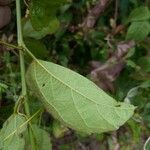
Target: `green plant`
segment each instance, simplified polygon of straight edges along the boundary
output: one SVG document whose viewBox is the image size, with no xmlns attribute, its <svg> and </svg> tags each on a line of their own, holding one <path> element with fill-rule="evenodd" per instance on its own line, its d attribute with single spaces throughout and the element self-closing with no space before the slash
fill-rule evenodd
<svg viewBox="0 0 150 150">
<path fill-rule="evenodd" d="M 13 45 L 6 42 L 0 41 L 0 43 L 14 50 L 18 50 L 19 54 L 20 64 L 12 61 L 11 52 L 6 51 L 2 57 L 4 64 L 4 71 L 0 77 L 0 114 L 0 125 L 4 123 L 0 133 L 0 150 L 14 149 L 17 150 L 46 150 L 51 149 L 56 139 L 61 140 L 67 132 L 77 139 L 75 143 L 65 143 L 59 146 L 62 149 L 74 149 L 76 144 L 84 149 L 88 142 L 98 141 L 102 149 L 115 149 L 118 145 L 122 149 L 135 149 L 140 150 L 142 147 L 149 148 L 149 137 L 148 139 L 150 125 L 149 80 L 149 36 L 150 30 L 149 26 L 150 13 L 149 9 L 144 3 L 137 0 L 128 0 L 114 1 L 116 6 L 113 18 L 112 16 L 113 6 L 110 2 L 110 9 L 102 15 L 101 14 L 106 8 L 108 1 L 85 0 L 71 0 L 57 0 L 53 1 L 45 0 L 38 0 L 24 1 L 16 0 L 17 30 L 17 35 L 18 45 Z M 87 77 L 92 79 L 97 85 L 88 79 L 75 72 L 80 72 L 82 74 L 86 75 L 90 73 Z M 85 67 L 90 60 L 91 62 L 91 72 Z M 13 70 L 17 66 L 21 68 L 18 74 Z M 25 17 L 21 17 L 21 11 L 26 10 Z M 110 93 L 103 92 L 99 86 Z M 127 14 L 127 10 L 131 10 L 131 14 Z M 9 81 L 10 84 L 3 82 L 2 80 Z M 22 91 L 20 95 L 19 93 L 20 85 Z M 117 15 L 117 8 L 121 13 Z M 5 101 L 9 99 L 9 105 Z M 145 140 L 141 143 L 141 138 Z M 73 68 L 73 71 L 67 68 Z M 137 107 L 134 114 L 135 106 Z"/>
<path fill-rule="evenodd" d="M 42 109 L 38 110 L 35 114 L 31 116 L 28 101 L 26 82 L 27 82 L 31 91 L 43 102 L 44 106 L 54 117 L 67 126 L 80 132 L 91 133 L 100 133 L 109 131 L 116 130 L 130 118 L 133 114 L 134 106 L 125 103 L 117 102 L 100 89 L 90 81 L 82 76 L 70 70 L 55 64 L 37 59 L 26 46 L 23 40 L 21 20 L 21 15 L 20 0 L 16 0 L 17 27 L 18 37 L 18 46 L 13 46 L 19 50 L 20 57 L 20 61 L 22 85 L 22 92 L 20 96 L 15 105 L 14 112 L 4 125 L 0 133 L 0 149 L 12 149 L 19 150 L 24 149 L 26 143 L 30 142 L 29 147 L 33 150 L 38 149 L 42 150 L 46 149 L 50 149 L 51 146 L 48 135 L 44 130 L 39 128 L 37 125 L 32 123 L 31 120 L 35 116 L 40 114 Z M 49 20 L 51 25 L 56 18 L 55 15 L 56 11 L 55 7 L 58 7 L 62 1 L 51 2 L 46 0 L 44 4 L 39 1 L 32 1 L 31 6 L 31 22 L 33 26 L 37 30 L 41 30 L 49 25 Z M 25 70 L 24 53 L 25 53 L 32 57 L 33 61 L 28 69 L 27 74 L 25 79 Z M 37 9 L 40 9 L 41 11 L 45 11 L 45 6 L 51 6 L 52 10 L 46 14 L 49 18 L 44 19 L 46 16 L 42 16 L 42 12 L 37 12 Z M 21 106 L 24 106 L 24 111 L 21 111 Z M 53 33 L 55 29 L 50 28 Z M 39 18 L 41 20 L 39 23 Z"/>
</svg>

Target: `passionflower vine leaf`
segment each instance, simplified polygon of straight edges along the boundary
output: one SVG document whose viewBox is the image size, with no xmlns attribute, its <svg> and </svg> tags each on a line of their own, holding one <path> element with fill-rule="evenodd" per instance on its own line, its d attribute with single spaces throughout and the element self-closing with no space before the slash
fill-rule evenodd
<svg viewBox="0 0 150 150">
<path fill-rule="evenodd" d="M 133 115 L 135 107 L 129 104 L 115 101 L 115 100 L 98 87 L 92 82 L 86 78 L 71 70 L 58 65 L 53 63 L 40 60 L 35 60 L 29 67 L 26 75 L 27 83 L 30 89 L 43 103 L 45 107 L 53 116 L 55 118 L 68 127 L 80 132 L 89 133 L 99 133 L 116 130 L 122 125 Z"/>
</svg>

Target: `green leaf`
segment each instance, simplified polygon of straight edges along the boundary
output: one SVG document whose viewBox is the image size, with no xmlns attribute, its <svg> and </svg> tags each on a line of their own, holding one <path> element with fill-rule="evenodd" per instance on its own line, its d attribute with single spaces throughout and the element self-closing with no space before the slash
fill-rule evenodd
<svg viewBox="0 0 150 150">
<path fill-rule="evenodd" d="M 69 69 L 63 67 L 56 64 L 40 60 L 35 60 L 30 66 L 27 72 L 27 83 L 31 90 L 44 104 L 47 109 L 54 117 L 67 126 L 80 132 L 91 133 L 99 133 L 109 131 L 116 130 L 128 120 L 133 114 L 134 110 L 134 106 L 124 103 L 118 103 L 111 97 L 93 83 L 84 77 L 74 72 Z"/>
<path fill-rule="evenodd" d="M 1 140 L 0 142 L 0 149 L 4 148 L 3 147 L 3 144 Z"/>
<path fill-rule="evenodd" d="M 22 137 L 15 134 L 14 136 L 10 138 L 5 142 L 3 148 L 2 146 L 3 150 L 24 150 L 25 142 L 25 141 Z"/>
<path fill-rule="evenodd" d="M 49 134 L 44 130 L 40 128 L 36 125 L 32 125 L 33 132 L 36 143 L 37 150 L 52 150 L 52 144 L 51 143 Z"/>
<path fill-rule="evenodd" d="M 7 88 L 8 90 L 8 86 L 6 84 L 2 83 L 0 83 L 0 102 L 1 100 L 1 96 L 4 91 L 6 91 Z"/>
<path fill-rule="evenodd" d="M 23 26 L 22 24 L 23 28 L 23 36 L 26 37 L 30 37 L 36 39 L 40 39 L 46 36 L 46 35 L 55 33 L 59 27 L 59 21 L 55 18 L 53 18 L 47 27 L 43 27 L 42 30 L 38 31 L 35 30 L 32 25 L 30 20 L 26 19 L 23 19 L 22 22 Z"/>
<path fill-rule="evenodd" d="M 149 8 L 144 6 L 139 6 L 141 7 L 136 8 L 131 12 L 129 16 L 129 20 L 130 22 L 133 21 L 140 21 L 150 19 L 150 13 Z"/>
<path fill-rule="evenodd" d="M 24 38 L 24 41 L 28 49 L 30 49 L 33 54 L 38 58 L 43 59 L 47 57 L 48 53 L 46 46 L 41 42 L 41 41 L 30 38 L 26 38 L 25 40 Z"/>
<path fill-rule="evenodd" d="M 0 132 L 0 148 L 3 148 L 3 150 L 23 150 L 24 148 L 25 142 L 23 138 L 21 136 L 22 133 L 26 130 L 27 126 L 28 125 L 24 125 L 21 129 L 20 127 L 26 120 L 23 116 L 15 114 L 14 114 L 9 117 L 11 118 L 7 118 L 9 119 L 4 123 L 3 127 Z"/>
<path fill-rule="evenodd" d="M 130 128 L 131 128 L 133 136 L 133 139 L 134 143 L 139 143 L 140 142 L 141 132 L 141 128 L 139 128 L 140 124 L 133 120 L 129 120 L 127 123 Z"/>
<path fill-rule="evenodd" d="M 0 126 L 1 124 L 0 128 L 4 122 L 4 120 L 7 120 L 9 116 L 13 113 L 13 109 L 14 105 L 12 104 L 8 105 L 5 106 L 0 108 Z"/>
<path fill-rule="evenodd" d="M 55 18 L 56 20 L 56 13 L 59 7 L 67 1 L 65 0 L 54 0 L 56 1 L 48 0 L 32 0 L 30 4 L 29 10 L 30 10 L 31 23 L 32 23 L 34 29 L 37 30 L 43 30 L 44 26 L 45 28 L 49 26 L 50 22 L 54 20 Z"/>
<path fill-rule="evenodd" d="M 147 55 L 147 57 L 143 57 L 139 58 L 138 63 L 142 70 L 144 70 L 146 72 L 150 72 L 150 59 Z"/>
<path fill-rule="evenodd" d="M 0 83 L 0 89 L 7 89 L 8 87 L 6 84 L 2 83 Z"/>
<path fill-rule="evenodd" d="M 133 22 L 130 26 L 127 33 L 126 39 L 128 40 L 132 40 L 139 41 L 143 40 L 147 37 L 150 32 L 150 23 L 147 21 L 143 21 L 141 22 Z"/>
</svg>

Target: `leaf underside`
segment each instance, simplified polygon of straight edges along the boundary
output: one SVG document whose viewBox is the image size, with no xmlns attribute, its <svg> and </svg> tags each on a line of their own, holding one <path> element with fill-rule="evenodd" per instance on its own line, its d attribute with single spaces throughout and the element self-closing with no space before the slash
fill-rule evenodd
<svg viewBox="0 0 150 150">
<path fill-rule="evenodd" d="M 21 128 L 19 128 L 26 120 L 23 116 L 15 114 L 13 114 L 13 116 L 12 114 L 4 124 L 3 127 L 0 132 L 0 149 L 7 150 L 22 150 L 24 149 L 25 141 L 22 137 L 21 134 L 26 130 L 27 126 L 28 125 L 26 125 Z"/>
<path fill-rule="evenodd" d="M 33 131 L 35 138 L 37 146 L 38 149 L 41 150 L 52 150 L 52 144 L 51 146 L 50 138 L 48 132 L 47 132 L 44 130 L 40 128 L 36 125 L 32 125 Z"/>
<path fill-rule="evenodd" d="M 56 64 L 40 60 L 35 60 L 30 66 L 28 70 L 26 75 L 27 79 L 27 83 L 30 89 L 44 104 L 47 110 L 58 120 L 62 123 L 71 128 L 80 132 L 89 133 L 99 133 L 116 130 L 128 120 L 133 114 L 134 110 L 134 106 L 124 103 L 118 103 L 111 97 L 98 87 L 92 82 L 86 78 L 71 70 L 63 67 Z"/>
</svg>

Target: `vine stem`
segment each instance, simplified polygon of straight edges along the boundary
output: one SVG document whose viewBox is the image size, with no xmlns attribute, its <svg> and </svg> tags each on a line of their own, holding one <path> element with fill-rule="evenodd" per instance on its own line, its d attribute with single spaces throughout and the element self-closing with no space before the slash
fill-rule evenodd
<svg viewBox="0 0 150 150">
<path fill-rule="evenodd" d="M 20 61 L 21 78 L 22 92 L 21 97 L 22 95 L 25 101 L 25 112 L 28 118 L 29 117 L 30 117 L 29 105 L 28 104 L 27 99 L 28 101 L 27 96 L 27 90 L 26 86 L 25 73 L 25 68 L 24 55 L 23 51 L 19 51 Z M 16 8 L 17 24 L 17 38 L 18 46 L 23 48 L 24 50 L 25 46 L 23 39 L 22 33 L 21 18 L 21 9 L 20 0 L 16 0 Z M 29 135 L 31 143 L 31 149 L 34 150 L 36 149 L 35 146 L 33 134 L 30 126 L 29 131 Z M 31 124 L 30 125 L 31 127 Z"/>
<path fill-rule="evenodd" d="M 16 0 L 16 7 L 17 23 L 17 35 L 18 45 L 19 47 L 23 47 L 24 44 L 23 39 L 22 33 L 21 20 L 21 13 L 20 0 Z M 27 98 L 27 92 L 26 88 L 25 73 L 25 66 L 24 59 L 24 55 L 22 51 L 19 51 L 20 61 L 21 78 L 22 92 L 22 97 L 23 95 L 26 100 Z M 28 117 L 30 116 L 29 107 L 27 102 L 25 99 L 25 111 Z"/>
<path fill-rule="evenodd" d="M 11 48 L 15 49 L 22 50 L 22 47 L 21 47 L 11 44 L 8 43 L 0 40 L 0 44 L 3 45 L 4 45 Z"/>
</svg>

